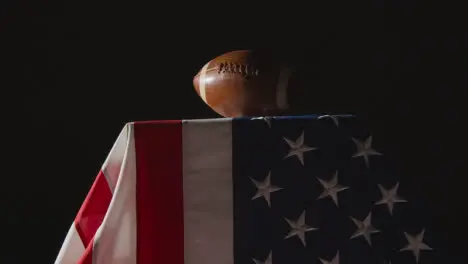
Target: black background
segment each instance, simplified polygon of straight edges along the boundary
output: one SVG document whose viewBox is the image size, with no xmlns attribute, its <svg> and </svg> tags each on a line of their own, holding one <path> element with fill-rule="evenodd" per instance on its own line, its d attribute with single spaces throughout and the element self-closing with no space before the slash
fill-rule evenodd
<svg viewBox="0 0 468 264">
<path fill-rule="evenodd" d="M 213 2 L 202 5 L 198 2 L 163 2 L 159 3 L 107 1 L 34 1 L 10 0 L 0 4 L 0 74 L 2 126 L 2 166 L 0 188 L 1 236 L 0 263 L 53 263 L 68 229 L 95 176 L 125 122 L 140 120 L 208 118 L 217 117 L 197 96 L 192 87 L 192 78 L 204 63 L 225 52 L 237 49 L 265 48 L 283 56 L 292 58 L 314 70 L 314 89 L 328 92 L 321 98 L 310 98 L 313 113 L 354 113 L 370 121 L 375 131 L 384 137 L 387 151 L 395 154 L 397 167 L 414 187 L 414 191 L 427 200 L 434 220 L 453 255 L 463 255 L 467 219 L 464 198 L 466 171 L 464 164 L 463 102 L 462 58 L 466 58 L 462 41 L 467 34 L 456 29 L 462 18 L 457 9 L 421 1 L 311 2 L 300 6 L 272 2 L 257 6 L 250 2 Z"/>
</svg>

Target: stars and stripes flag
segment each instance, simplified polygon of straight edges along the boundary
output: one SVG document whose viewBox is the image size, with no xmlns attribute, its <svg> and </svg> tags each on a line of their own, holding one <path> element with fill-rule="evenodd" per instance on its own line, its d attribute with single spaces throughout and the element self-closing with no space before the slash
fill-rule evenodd
<svg viewBox="0 0 468 264">
<path fill-rule="evenodd" d="M 419 203 L 401 177 L 389 168 L 381 141 L 351 116 L 303 116 L 175 121 L 128 122 L 120 134 L 71 226 L 56 260 L 55 264 L 264 264 L 319 263 L 323 264 L 376 263 L 436 263 L 437 249 L 432 230 L 427 226 Z"/>
</svg>

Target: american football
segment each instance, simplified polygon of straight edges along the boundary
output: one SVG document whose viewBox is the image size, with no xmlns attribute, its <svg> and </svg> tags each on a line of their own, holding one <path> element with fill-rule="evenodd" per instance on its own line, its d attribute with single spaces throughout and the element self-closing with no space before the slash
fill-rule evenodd
<svg viewBox="0 0 468 264">
<path fill-rule="evenodd" d="M 288 99 L 288 88 L 293 69 L 280 64 L 271 54 L 250 50 L 238 50 L 223 54 L 206 63 L 196 75 L 193 80 L 193 84 L 197 93 L 206 104 L 219 114 L 225 117 L 258 116 L 264 116 L 281 115 L 290 107 Z"/>
</svg>

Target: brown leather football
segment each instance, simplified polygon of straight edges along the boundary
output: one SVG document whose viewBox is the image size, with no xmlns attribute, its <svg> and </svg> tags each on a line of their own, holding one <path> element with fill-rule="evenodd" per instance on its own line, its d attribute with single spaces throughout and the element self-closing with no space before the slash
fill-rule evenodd
<svg viewBox="0 0 468 264">
<path fill-rule="evenodd" d="M 293 71 L 291 68 L 282 66 L 269 54 L 261 52 L 249 50 L 240 50 L 227 53 L 217 57 L 204 65 L 197 75 L 193 78 L 193 84 L 197 93 L 207 105 L 219 114 L 225 117 L 258 116 L 265 116 L 280 115 L 287 111 L 289 107 L 288 94 L 288 85 L 289 79 Z"/>
</svg>

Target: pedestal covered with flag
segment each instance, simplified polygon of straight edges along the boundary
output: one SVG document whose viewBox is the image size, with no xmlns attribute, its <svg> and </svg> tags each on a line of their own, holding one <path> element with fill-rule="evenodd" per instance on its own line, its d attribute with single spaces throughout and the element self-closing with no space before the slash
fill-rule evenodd
<svg viewBox="0 0 468 264">
<path fill-rule="evenodd" d="M 381 141 L 351 116 L 302 116 L 298 117 L 281 117 L 139 122 L 128 123 L 120 134 L 71 226 L 55 263 L 60 264 L 221 264 L 361 263 L 437 263 L 438 252 L 431 231 L 425 226 L 419 203 L 411 199 L 411 192 L 388 165 Z"/>
</svg>

